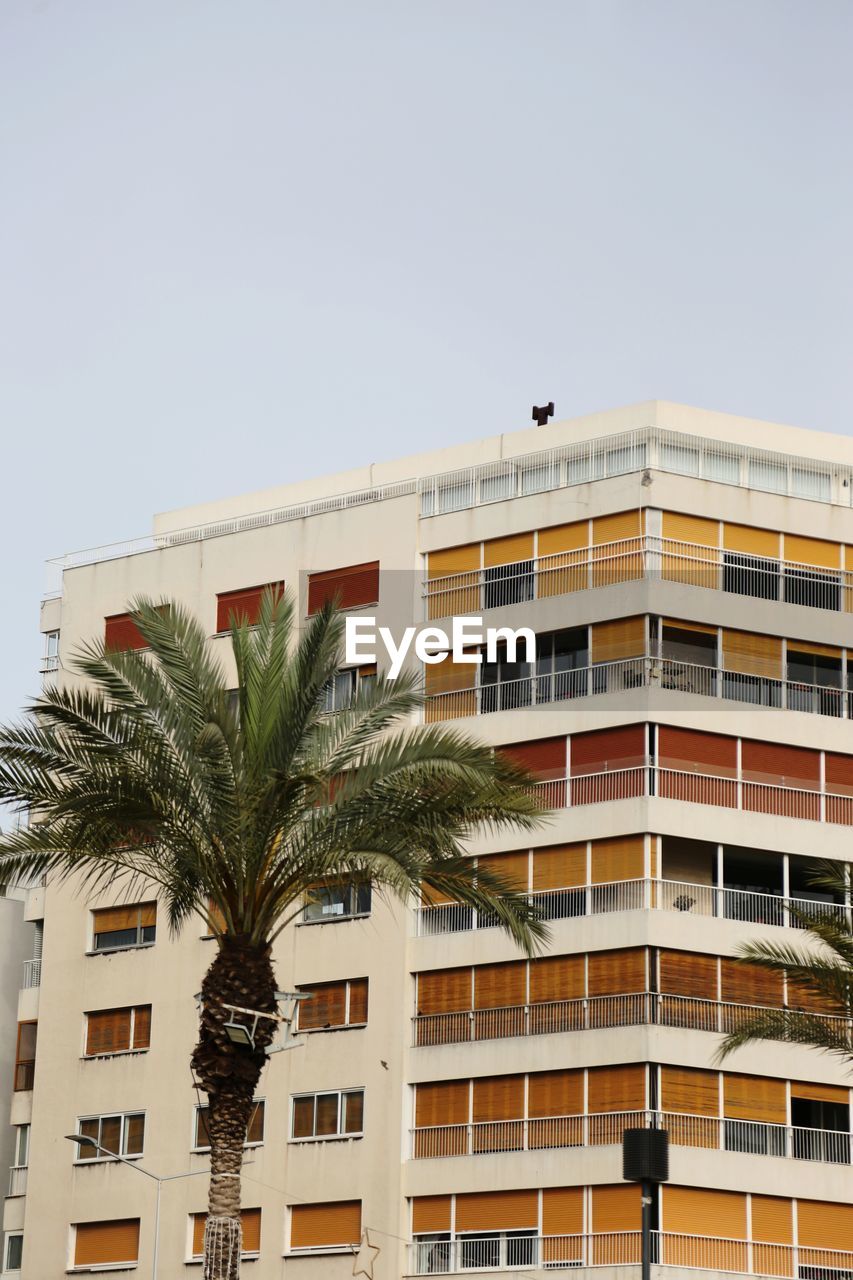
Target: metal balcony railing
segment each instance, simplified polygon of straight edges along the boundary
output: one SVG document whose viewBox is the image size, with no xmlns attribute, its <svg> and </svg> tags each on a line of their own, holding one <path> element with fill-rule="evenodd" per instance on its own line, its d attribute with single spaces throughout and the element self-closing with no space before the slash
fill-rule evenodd
<svg viewBox="0 0 853 1280">
<path fill-rule="evenodd" d="M 733 1119 L 647 1110 L 543 1117 L 414 1128 L 411 1133 L 413 1159 L 430 1159 L 506 1152 L 539 1151 L 547 1149 L 620 1145 L 625 1128 L 658 1128 L 667 1130 L 672 1145 L 847 1165 L 853 1161 L 853 1138 L 849 1132 L 813 1129 Z"/>
<path fill-rule="evenodd" d="M 467 688 L 430 694 L 425 700 L 424 717 L 427 722 L 553 705 L 576 699 L 615 693 L 624 694 L 640 689 L 657 688 L 680 693 L 746 703 L 751 705 L 840 718 L 851 718 L 853 697 L 840 687 L 810 684 L 730 671 L 717 667 L 646 655 L 555 673 L 537 674 L 498 683 L 473 685 Z"/>
<path fill-rule="evenodd" d="M 838 903 L 781 897 L 774 894 L 679 881 L 647 878 L 530 892 L 527 897 L 538 909 L 544 919 L 550 921 L 633 910 L 663 910 L 782 927 L 801 928 L 799 912 L 845 924 L 851 908 Z M 497 927 L 497 918 L 491 913 L 478 913 L 475 909 L 459 903 L 450 902 L 416 907 L 417 936 L 434 936 Z"/>
<path fill-rule="evenodd" d="M 745 1019 L 764 1011 L 767 1007 L 646 991 L 506 1006 L 414 1015 L 413 1020 L 413 1045 L 421 1047 L 463 1042 L 522 1037 L 630 1026 L 653 1025 L 728 1034 L 742 1025 Z M 853 1050 L 853 1021 L 840 1017 L 791 1009 L 792 1015 L 799 1019 L 831 1026 L 835 1032 L 848 1038 Z"/>
<path fill-rule="evenodd" d="M 9 1197 L 16 1197 L 26 1195 L 27 1183 L 28 1166 L 13 1166 L 10 1168 Z"/>
<path fill-rule="evenodd" d="M 512 605 L 649 578 L 710 589 L 750 597 L 843 612 L 853 611 L 853 573 L 843 569 L 820 569 L 802 563 L 736 553 L 720 548 L 652 535 L 643 535 L 491 568 L 465 571 L 424 580 L 423 587 L 428 619 L 487 611 Z"/>
<path fill-rule="evenodd" d="M 23 963 L 23 989 L 35 988 L 40 986 L 41 972 L 41 958 L 28 960 Z"/>
</svg>

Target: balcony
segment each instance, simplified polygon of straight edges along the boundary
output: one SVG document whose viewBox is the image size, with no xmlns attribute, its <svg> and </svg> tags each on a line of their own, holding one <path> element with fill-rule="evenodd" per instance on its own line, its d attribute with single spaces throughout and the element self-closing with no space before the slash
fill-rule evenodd
<svg viewBox="0 0 853 1280">
<path fill-rule="evenodd" d="M 461 614 L 480 614 L 487 610 L 645 579 L 665 581 L 749 597 L 848 613 L 853 605 L 853 571 L 821 569 L 799 563 L 749 555 L 654 535 L 644 535 L 486 569 L 470 570 L 425 580 L 422 586 L 429 620 Z"/>
<path fill-rule="evenodd" d="M 765 1007 L 645 991 L 500 1007 L 489 1007 L 413 1016 L 413 1045 L 418 1047 L 634 1026 L 657 1026 L 710 1032 L 725 1035 L 741 1026 L 745 1018 L 765 1011 Z M 853 1021 L 841 1017 L 790 1010 L 793 1016 L 804 1021 L 804 1029 L 811 1022 L 831 1027 L 835 1034 L 847 1037 L 853 1050 Z"/>
<path fill-rule="evenodd" d="M 641 1111 L 559 1116 L 424 1127 L 411 1130 L 413 1160 L 552 1149 L 621 1145 L 625 1128 L 658 1128 L 668 1130 L 671 1145 L 846 1165 L 853 1163 L 853 1137 L 849 1132 L 806 1128 L 725 1118 L 645 1110 Z"/>
<path fill-rule="evenodd" d="M 25 1195 L 27 1190 L 27 1180 L 28 1168 L 25 1164 L 24 1166 L 12 1166 L 10 1169 L 10 1177 L 8 1197 L 19 1197 Z"/>
<path fill-rule="evenodd" d="M 414 1241 L 409 1249 L 408 1276 L 498 1271 L 577 1269 L 631 1265 L 640 1267 L 641 1239 L 639 1230 L 596 1234 L 540 1236 L 534 1232 L 502 1231 L 456 1236 L 438 1233 Z M 684 1271 L 695 1269 L 770 1277 L 800 1277 L 804 1280 L 848 1280 L 853 1273 L 853 1253 L 830 1249 L 654 1231 L 652 1235 L 652 1264 Z"/>
<path fill-rule="evenodd" d="M 23 989 L 28 989 L 40 987 L 41 969 L 41 958 L 29 960 L 24 962 L 23 967 L 23 974 L 22 985 Z"/>
<path fill-rule="evenodd" d="M 528 893 L 528 897 L 547 922 L 623 911 L 658 910 L 705 916 L 780 927 L 800 927 L 800 912 L 846 923 L 850 909 L 836 903 L 777 896 L 772 894 L 674 880 L 637 879 Z M 496 927 L 499 921 L 491 914 L 482 914 L 460 903 L 450 902 L 416 908 L 417 936 L 435 936 Z"/>
</svg>

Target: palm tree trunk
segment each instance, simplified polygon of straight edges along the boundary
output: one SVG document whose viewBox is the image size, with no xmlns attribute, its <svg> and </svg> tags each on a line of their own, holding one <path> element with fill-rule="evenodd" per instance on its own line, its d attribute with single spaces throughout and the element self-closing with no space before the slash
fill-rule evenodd
<svg viewBox="0 0 853 1280">
<path fill-rule="evenodd" d="M 276 1013 L 275 980 L 268 947 L 249 944 L 245 938 L 224 937 L 219 940 L 219 950 L 203 981 L 200 1036 L 192 1057 L 192 1067 L 208 1098 L 208 1129 L 211 1151 L 211 1172 L 204 1254 L 204 1280 L 237 1280 L 240 1272 L 240 1223 L 242 1154 L 257 1084 L 266 1061 L 265 1050 L 274 1037 L 278 1026 L 271 1018 L 260 1018 L 253 1030 L 255 1048 L 233 1044 L 224 1029 L 225 1022 L 237 1020 L 253 1028 L 253 1017 L 226 1007 Z"/>
</svg>

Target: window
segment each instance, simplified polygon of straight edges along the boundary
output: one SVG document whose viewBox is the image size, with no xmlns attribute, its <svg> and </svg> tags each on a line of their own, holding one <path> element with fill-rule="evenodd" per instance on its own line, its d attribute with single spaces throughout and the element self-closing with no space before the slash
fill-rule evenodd
<svg viewBox="0 0 853 1280">
<path fill-rule="evenodd" d="M 515 562 L 499 564 L 483 570 L 484 594 L 484 608 L 491 609 L 532 600 L 534 596 L 534 562 L 531 558 Z"/>
<path fill-rule="evenodd" d="M 379 602 L 379 562 L 375 561 L 323 572 L 309 573 L 308 578 L 308 615 L 314 614 L 327 602 L 335 602 L 340 609 L 348 609 Z"/>
<path fill-rule="evenodd" d="M 139 1006 L 86 1013 L 86 1037 L 85 1056 L 96 1056 L 149 1049 L 150 1043 L 151 1005 Z"/>
<path fill-rule="evenodd" d="M 74 1234 L 73 1269 L 88 1270 L 124 1263 L 134 1265 L 138 1262 L 138 1252 L 140 1219 L 124 1219 L 76 1224 Z"/>
<path fill-rule="evenodd" d="M 58 670 L 59 664 L 59 643 L 60 631 L 52 631 L 45 633 L 44 641 L 44 652 L 41 670 L 43 674 Z"/>
<path fill-rule="evenodd" d="M 796 566 L 786 565 L 784 572 L 784 597 L 786 602 L 821 609 L 838 611 L 841 606 L 841 585 L 837 574 Z"/>
<path fill-rule="evenodd" d="M 124 1157 L 140 1156 L 143 1152 L 145 1117 L 144 1113 L 134 1112 L 80 1118 L 77 1133 L 92 1139 L 107 1152 Z M 104 1152 L 86 1144 L 79 1144 L 74 1163 L 105 1160 L 111 1157 Z"/>
<path fill-rule="evenodd" d="M 300 987 L 300 991 L 310 995 L 311 999 L 299 1001 L 299 1031 L 324 1030 L 342 1027 L 363 1025 L 367 1023 L 368 1001 L 368 978 L 362 978 Z"/>
<path fill-rule="evenodd" d="M 284 581 L 279 581 L 217 594 L 216 632 L 220 634 L 229 631 L 232 621 L 242 624 L 253 626 L 259 622 L 262 599 L 265 591 L 272 591 L 277 599 L 284 593 Z"/>
<path fill-rule="evenodd" d="M 306 892 L 306 904 L 303 916 L 303 923 L 320 923 L 369 915 L 371 910 L 371 887 L 369 883 L 341 883 L 314 886 Z"/>
<path fill-rule="evenodd" d="M 10 1272 L 20 1271 L 22 1265 L 23 1243 L 23 1234 L 16 1233 L 14 1234 L 7 1234 L 4 1261 L 4 1272 Z"/>
<path fill-rule="evenodd" d="M 358 1244 L 361 1238 L 361 1202 L 356 1200 L 324 1203 L 294 1205 L 291 1210 L 290 1237 L 290 1250 L 344 1249 Z"/>
<path fill-rule="evenodd" d="M 252 1112 L 247 1128 L 245 1146 L 255 1146 L 263 1143 L 264 1137 L 265 1104 L 263 1099 L 255 1099 Z M 194 1118 L 193 1151 L 204 1151 L 209 1150 L 210 1144 L 207 1122 L 207 1118 L 209 1109 L 207 1105 L 200 1105 L 195 1108 Z"/>
<path fill-rule="evenodd" d="M 242 1258 L 258 1256 L 260 1249 L 261 1219 L 261 1208 L 243 1208 L 241 1212 L 242 1236 Z M 207 1213 L 201 1212 L 193 1214 L 191 1218 L 192 1232 L 192 1259 L 203 1258 L 204 1248 L 204 1236 Z"/>
<path fill-rule="evenodd" d="M 347 668 L 340 671 L 328 682 L 323 691 L 323 711 L 328 714 L 334 713 L 345 709 L 351 705 L 358 692 L 369 689 L 375 683 L 377 671 L 375 664 L 358 668 Z"/>
<path fill-rule="evenodd" d="M 352 1136 L 361 1136 L 363 1129 L 364 1091 L 360 1089 L 296 1096 L 292 1100 L 291 1139 L 299 1141 Z"/>
<path fill-rule="evenodd" d="M 142 649 L 147 647 L 147 643 L 129 613 L 124 613 L 106 617 L 104 640 L 106 648 L 111 651 L 124 651 L 134 649 Z"/>
<path fill-rule="evenodd" d="M 37 1034 L 37 1021 L 32 1021 L 18 1023 L 16 1060 L 14 1082 L 14 1088 L 15 1092 L 33 1089 Z"/>
<path fill-rule="evenodd" d="M 778 561 L 759 556 L 749 555 L 724 551 L 723 591 L 757 598 L 775 600 L 779 599 L 779 579 L 780 569 Z"/>
<path fill-rule="evenodd" d="M 13 1166 L 19 1168 L 28 1167 L 28 1157 L 30 1130 L 30 1124 L 24 1124 L 15 1126 L 13 1142 Z"/>
<path fill-rule="evenodd" d="M 156 936 L 156 902 L 132 906 L 111 908 L 92 911 L 93 931 L 92 949 L 97 952 L 139 947 L 153 944 Z"/>
</svg>

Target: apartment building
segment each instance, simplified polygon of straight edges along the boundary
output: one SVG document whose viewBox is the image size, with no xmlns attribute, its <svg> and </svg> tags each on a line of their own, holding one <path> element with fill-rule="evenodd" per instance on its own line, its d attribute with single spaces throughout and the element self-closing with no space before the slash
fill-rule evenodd
<svg viewBox="0 0 853 1280">
<path fill-rule="evenodd" d="M 572 1272 L 614 1279 L 639 1275 L 640 1190 L 620 1178 L 623 1128 L 656 1125 L 670 1131 L 671 1177 L 653 1203 L 657 1275 L 836 1277 L 853 1275 L 850 1078 L 838 1061 L 803 1048 L 759 1043 L 716 1065 L 720 1037 L 750 1008 L 785 1005 L 808 1013 L 803 994 L 732 961 L 739 943 L 752 938 L 799 941 L 798 902 L 831 915 L 849 909 L 816 893 L 809 876 L 815 856 L 848 861 L 853 817 L 853 447 L 849 440 L 655 401 L 157 517 L 150 537 L 63 558 L 42 611 L 48 679 L 68 680 L 68 655 L 92 635 L 137 644 L 127 605 L 138 594 L 180 599 L 209 626 L 211 648 L 231 670 L 226 618 L 235 606 L 252 613 L 263 584 L 285 582 L 306 618 L 327 594 L 395 629 L 472 613 L 489 625 L 530 626 L 538 639 L 535 665 L 501 651 L 481 667 L 448 661 L 426 667 L 424 721 L 453 723 L 528 765 L 553 816 L 532 838 L 479 837 L 470 855 L 502 868 L 539 904 L 552 929 L 547 954 L 526 960 L 490 920 L 436 896 L 403 906 L 346 886 L 309 903 L 275 948 L 280 987 L 314 994 L 301 1008 L 300 1048 L 270 1058 L 246 1141 L 243 1273 L 261 1280 L 340 1280 L 354 1274 L 353 1251 L 373 1280 L 440 1274 Z M 200 926 L 171 937 L 154 895 L 89 901 L 49 883 L 31 892 L 26 915 L 44 926 L 40 983 L 19 996 L 20 1046 L 36 1047 L 25 1070 L 20 1047 L 9 1119 L 29 1142 L 4 1212 L 4 1273 L 39 1280 L 108 1268 L 152 1275 L 157 1187 L 125 1165 L 78 1150 L 64 1135 L 84 1133 L 162 1178 L 158 1275 L 197 1275 L 206 1195 L 204 1106 L 187 1066 L 196 1031 L 194 996 L 214 945 Z M 375 668 L 370 661 L 342 671 L 328 697 L 332 713 Z"/>
<path fill-rule="evenodd" d="M 35 1040 L 29 1015 L 32 989 L 39 984 L 41 931 L 25 919 L 27 892 L 20 887 L 0 883 L 0 1077 L 6 1088 L 23 1086 L 32 1089 L 31 1074 L 35 1051 Z M 8 1177 L 9 1210 L 6 1236 L 0 1256 L 7 1269 L 13 1271 L 19 1261 L 22 1242 L 20 1211 L 23 1203 L 12 1205 L 26 1193 L 27 1159 L 29 1129 L 27 1124 L 8 1125 L 4 1118 L 0 1131 L 0 1167 L 4 1179 Z"/>
</svg>

